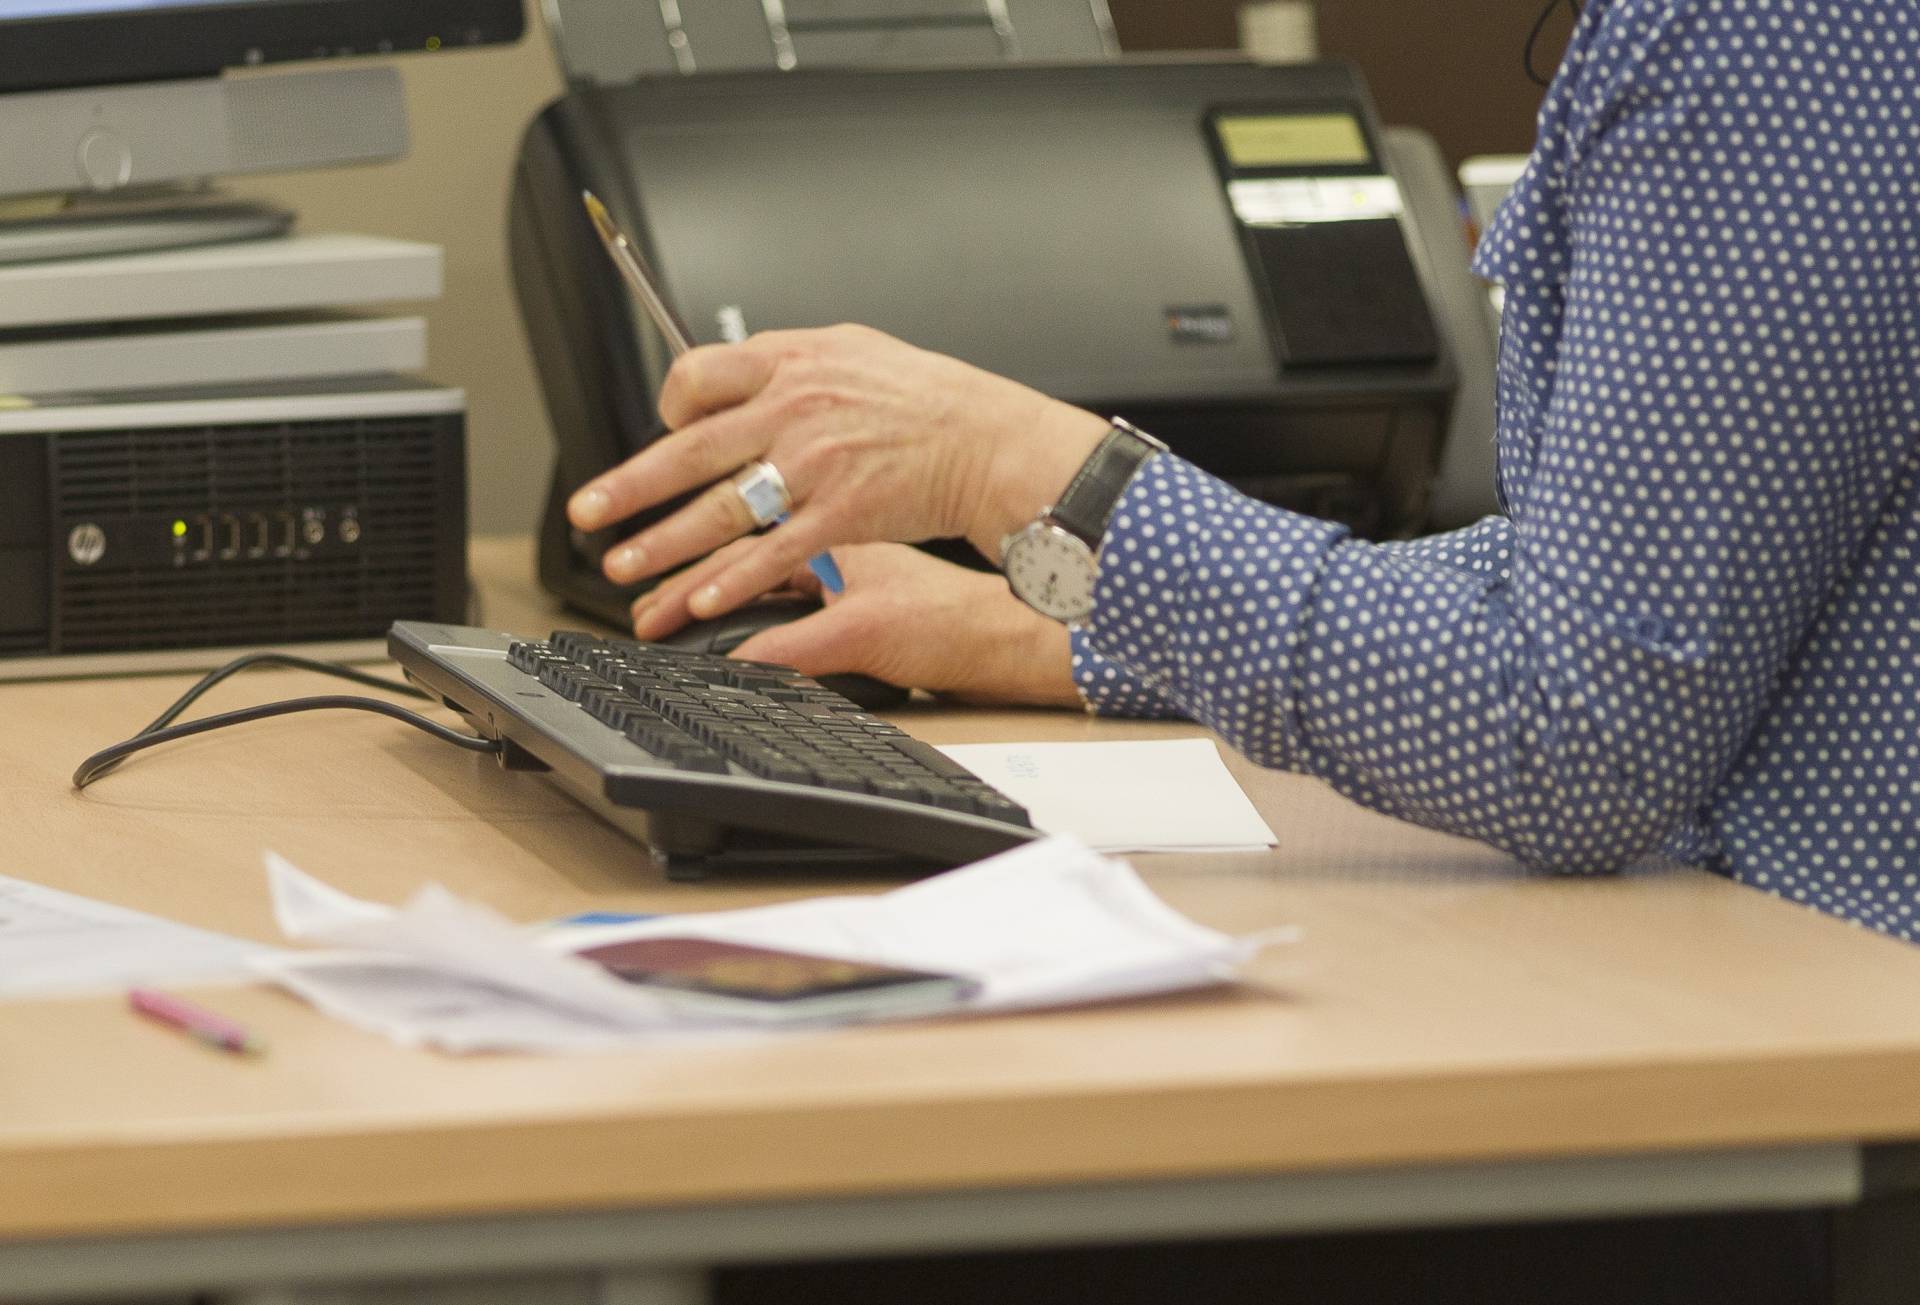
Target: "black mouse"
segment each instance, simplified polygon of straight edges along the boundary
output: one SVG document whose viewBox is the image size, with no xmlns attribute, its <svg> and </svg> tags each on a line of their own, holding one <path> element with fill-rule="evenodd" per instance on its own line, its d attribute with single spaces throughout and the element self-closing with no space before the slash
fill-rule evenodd
<svg viewBox="0 0 1920 1305">
<path fill-rule="evenodd" d="M 691 651 L 727 654 L 759 631 L 795 620 L 820 610 L 820 603 L 810 598 L 794 596 L 763 599 L 714 618 L 692 622 L 657 642 L 667 646 Z M 905 704 L 911 694 L 909 690 L 864 674 L 847 673 L 818 676 L 820 683 L 870 711 L 890 710 Z"/>
</svg>

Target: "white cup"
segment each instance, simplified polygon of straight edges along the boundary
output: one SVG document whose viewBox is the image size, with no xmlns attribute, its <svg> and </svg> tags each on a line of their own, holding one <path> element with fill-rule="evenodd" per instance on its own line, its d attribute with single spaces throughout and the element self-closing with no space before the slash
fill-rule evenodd
<svg viewBox="0 0 1920 1305">
<path fill-rule="evenodd" d="M 1258 62 L 1278 64 L 1312 61 L 1318 57 L 1317 22 L 1313 0 L 1263 0 L 1241 6 L 1238 14 L 1241 49 Z"/>
</svg>

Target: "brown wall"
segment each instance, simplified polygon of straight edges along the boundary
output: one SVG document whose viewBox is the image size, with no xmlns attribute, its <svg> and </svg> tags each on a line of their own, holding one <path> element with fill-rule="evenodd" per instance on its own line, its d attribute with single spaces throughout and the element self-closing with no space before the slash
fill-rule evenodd
<svg viewBox="0 0 1920 1305">
<path fill-rule="evenodd" d="M 1461 6 L 1438 0 L 1318 0 L 1321 53 L 1354 62 L 1364 71 L 1385 122 L 1421 127 L 1433 133 L 1454 163 L 1471 154 L 1523 152 L 1529 148 L 1541 89 L 1526 78 L 1521 61 L 1526 38 L 1544 0 L 1485 0 Z M 1230 49 L 1238 44 L 1237 0 L 1109 0 L 1124 49 Z M 1536 63 L 1551 69 L 1571 23 L 1568 9 L 1560 8 L 1544 31 Z"/>
</svg>

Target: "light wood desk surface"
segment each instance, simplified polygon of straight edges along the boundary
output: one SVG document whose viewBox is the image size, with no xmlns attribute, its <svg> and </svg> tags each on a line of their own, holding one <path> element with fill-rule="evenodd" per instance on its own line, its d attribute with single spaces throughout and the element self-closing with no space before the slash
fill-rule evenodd
<svg viewBox="0 0 1920 1305">
<path fill-rule="evenodd" d="M 1364 813 L 1308 779 L 1266 773 L 1229 759 L 1282 839 L 1272 854 L 1138 857 L 1155 888 L 1191 917 L 1231 932 L 1297 923 L 1306 940 L 1264 955 L 1243 990 L 987 1021 L 861 1030 L 724 1052 L 458 1059 L 395 1048 L 265 988 L 218 991 L 210 999 L 272 1041 L 257 1062 L 217 1054 L 133 1017 L 109 997 L 0 1005 L 0 1240 L 1147 1180 L 1920 1136 L 1920 951 L 1692 872 L 1572 883 L 1528 878 L 1485 848 Z M 550 917 L 589 907 L 681 911 L 763 902 L 822 889 L 813 881 L 668 884 L 637 847 L 535 780 L 372 716 L 311 715 L 247 726 L 154 751 L 82 795 L 66 786 L 79 757 L 140 727 L 188 681 L 172 677 L 0 686 L 0 810 L 8 872 L 212 928 L 274 938 L 259 855 L 269 847 L 349 892 L 393 902 L 433 879 L 522 919 Z M 1068 713 L 970 712 L 927 707 L 902 713 L 905 727 L 933 741 L 1147 737 L 1191 733 L 1187 725 L 1098 722 Z M 486 624 L 538 634 L 567 623 L 533 588 L 526 540 L 479 543 Z M 222 686 L 209 709 L 312 690 L 303 675 L 264 673 Z"/>
</svg>

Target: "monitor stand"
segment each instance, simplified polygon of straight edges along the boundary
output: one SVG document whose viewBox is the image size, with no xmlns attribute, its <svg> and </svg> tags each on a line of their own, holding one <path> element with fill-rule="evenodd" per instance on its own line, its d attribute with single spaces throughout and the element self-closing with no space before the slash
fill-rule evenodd
<svg viewBox="0 0 1920 1305">
<path fill-rule="evenodd" d="M 138 252 L 284 235 L 295 223 L 292 211 L 256 201 L 240 199 L 211 188 L 156 187 L 148 190 L 57 198 L 47 201 L 0 201 L 0 265 Z"/>
</svg>

